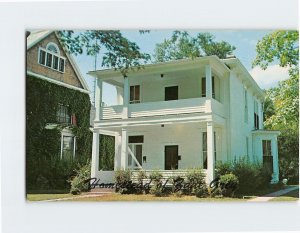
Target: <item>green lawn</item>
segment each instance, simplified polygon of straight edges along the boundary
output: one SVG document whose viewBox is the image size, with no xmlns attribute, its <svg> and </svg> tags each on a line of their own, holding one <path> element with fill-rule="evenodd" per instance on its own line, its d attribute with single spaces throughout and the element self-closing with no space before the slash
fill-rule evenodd
<svg viewBox="0 0 300 233">
<path fill-rule="evenodd" d="M 149 194 L 145 195 L 125 194 L 113 193 L 109 193 L 111 194 L 106 194 L 102 196 L 97 197 L 77 198 L 69 201 L 179 201 L 200 202 L 205 202 L 210 201 L 208 202 L 217 201 L 226 201 L 224 202 L 231 201 L 245 201 L 244 199 L 236 198 L 198 198 L 195 196 L 184 196 L 178 197 L 180 196 L 171 195 L 163 197 L 156 197 L 153 195 Z"/>
<path fill-rule="evenodd" d="M 270 200 L 271 201 L 298 201 L 299 199 L 299 190 L 300 189 L 296 190 L 290 192 L 286 194 L 275 198 Z"/>
<path fill-rule="evenodd" d="M 62 194 L 27 194 L 27 200 L 30 201 L 38 201 L 54 199 L 61 198 L 72 197 L 73 195 L 69 193 L 66 193 Z"/>
</svg>

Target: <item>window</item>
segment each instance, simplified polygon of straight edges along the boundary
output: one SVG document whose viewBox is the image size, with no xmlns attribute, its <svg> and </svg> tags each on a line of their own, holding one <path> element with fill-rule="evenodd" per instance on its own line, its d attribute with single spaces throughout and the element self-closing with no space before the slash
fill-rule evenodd
<svg viewBox="0 0 300 233">
<path fill-rule="evenodd" d="M 264 168 L 270 170 L 272 173 L 273 171 L 273 158 L 271 148 L 271 140 L 262 140 L 263 157 L 263 164 Z"/>
<path fill-rule="evenodd" d="M 201 95 L 202 97 L 206 97 L 206 77 L 203 77 L 201 81 Z M 216 77 L 212 76 L 212 98 L 216 99 L 215 86 L 215 78 Z"/>
<path fill-rule="evenodd" d="M 207 132 L 203 132 L 202 135 L 202 147 L 203 163 L 203 169 L 207 169 Z M 216 160 L 216 154 L 217 156 L 216 147 L 216 132 L 214 132 L 214 152 L 215 162 Z"/>
<path fill-rule="evenodd" d="M 244 122 L 247 123 L 248 123 L 248 98 L 247 91 L 248 90 L 244 89 Z"/>
<path fill-rule="evenodd" d="M 129 143 L 129 147 L 139 163 L 142 167 L 143 160 L 142 145 L 144 141 L 144 137 L 142 136 L 129 136 L 128 143 Z M 133 168 L 137 168 L 138 166 L 136 162 L 135 162 L 130 154 L 128 154 L 128 166 Z"/>
<path fill-rule="evenodd" d="M 170 87 L 165 87 L 165 101 L 174 100 L 178 100 L 178 86 L 168 86 Z"/>
<path fill-rule="evenodd" d="M 202 95 L 200 96 L 205 97 L 206 97 L 206 79 L 204 76 L 201 81 L 203 81 L 201 83 Z"/>
<path fill-rule="evenodd" d="M 54 43 L 50 42 L 46 47 L 46 49 L 40 47 L 39 50 L 39 57 L 38 62 L 39 64 L 47 67 L 60 72 L 64 72 L 65 70 L 65 58 L 61 56 L 60 57 L 60 52 L 58 46 Z"/>
<path fill-rule="evenodd" d="M 133 85 L 135 86 L 130 86 L 130 104 L 139 103 L 140 103 L 140 85 Z"/>
<path fill-rule="evenodd" d="M 271 140 L 262 140 L 263 150 L 263 156 L 272 156 L 271 151 Z"/>
<path fill-rule="evenodd" d="M 62 150 L 61 157 L 65 159 L 70 159 L 74 157 L 75 155 L 75 137 L 73 136 L 69 136 L 63 135 L 62 138 Z"/>
<path fill-rule="evenodd" d="M 71 123 L 71 119 L 68 107 L 63 105 L 59 105 L 58 107 L 57 116 L 57 122 L 60 123 L 67 123 L 67 124 Z"/>
<path fill-rule="evenodd" d="M 258 107 L 258 102 L 254 100 L 254 129 L 259 129 L 259 122 Z"/>
</svg>

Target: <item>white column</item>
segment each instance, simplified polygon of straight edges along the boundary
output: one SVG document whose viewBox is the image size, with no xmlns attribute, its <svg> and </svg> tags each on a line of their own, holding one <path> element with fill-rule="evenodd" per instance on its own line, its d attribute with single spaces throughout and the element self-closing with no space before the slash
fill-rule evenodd
<svg viewBox="0 0 300 233">
<path fill-rule="evenodd" d="M 263 129 L 263 103 L 262 102 L 258 102 L 258 107 L 259 121 L 259 129 Z"/>
<path fill-rule="evenodd" d="M 91 170 L 91 178 L 97 177 L 97 173 L 99 170 L 99 146 L 100 134 L 96 132 L 93 132 L 93 136 L 92 153 Z"/>
<path fill-rule="evenodd" d="M 120 87 L 116 86 L 117 96 L 117 104 L 119 105 L 123 105 L 123 98 L 124 92 L 122 87 Z"/>
<path fill-rule="evenodd" d="M 214 127 L 213 122 L 207 122 L 207 171 L 208 181 L 211 182 L 215 177 L 215 161 L 214 150 L 215 152 L 214 145 Z"/>
<path fill-rule="evenodd" d="M 127 119 L 128 117 L 128 113 L 129 97 L 129 82 L 128 77 L 124 77 L 124 88 L 123 92 L 124 96 L 123 101 L 123 119 Z"/>
<path fill-rule="evenodd" d="M 96 81 L 95 99 L 95 107 L 96 109 L 95 120 L 98 121 L 101 119 L 102 115 L 102 94 L 103 84 L 102 82 L 98 77 Z"/>
<path fill-rule="evenodd" d="M 121 155 L 120 157 L 121 151 L 121 136 L 118 132 L 115 136 L 115 153 L 114 170 L 115 170 L 119 169 L 121 166 Z"/>
<path fill-rule="evenodd" d="M 208 63 L 208 65 L 205 65 L 205 69 L 206 81 L 206 97 L 208 98 L 212 98 L 212 76 L 211 67 Z"/>
<path fill-rule="evenodd" d="M 277 137 L 276 135 L 273 139 L 272 137 L 271 144 L 271 148 L 273 159 L 273 174 L 272 181 L 273 183 L 277 183 L 279 180 L 279 166 L 278 162 L 279 164 L 278 157 L 278 150 Z"/>
<path fill-rule="evenodd" d="M 121 168 L 125 170 L 127 168 L 128 162 L 128 136 L 127 129 L 122 128 L 121 141 Z"/>
</svg>

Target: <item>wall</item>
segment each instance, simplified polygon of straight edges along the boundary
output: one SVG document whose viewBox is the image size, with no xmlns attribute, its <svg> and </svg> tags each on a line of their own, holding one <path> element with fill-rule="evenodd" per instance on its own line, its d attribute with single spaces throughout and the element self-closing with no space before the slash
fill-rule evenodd
<svg viewBox="0 0 300 233">
<path fill-rule="evenodd" d="M 254 130 L 254 99 L 258 102 L 259 106 L 259 110 L 262 110 L 262 106 L 260 102 L 254 97 L 251 89 L 247 88 L 248 102 L 248 122 L 245 122 L 244 117 L 244 87 L 240 79 L 239 79 L 234 71 L 232 71 L 230 77 L 229 81 L 230 97 L 230 124 L 231 152 L 230 150 L 231 159 L 237 158 L 243 156 L 247 155 L 246 146 L 246 137 L 248 137 L 248 152 L 250 160 L 255 160 L 255 156 L 256 156 L 253 152 L 253 148 L 252 135 L 251 131 Z M 262 114 L 261 112 L 260 117 L 260 124 L 262 127 Z"/>
<path fill-rule="evenodd" d="M 67 57 L 54 32 L 28 50 L 26 55 L 27 57 L 27 70 L 47 77 L 59 81 L 81 88 L 83 88 L 76 74 Z M 60 51 L 60 55 L 66 58 L 65 63 L 65 72 L 63 73 L 59 72 L 47 67 L 43 66 L 38 63 L 39 49 L 39 47 L 46 48 L 46 47 L 49 42 L 54 42 L 58 46 Z"/>
<path fill-rule="evenodd" d="M 206 132 L 205 124 L 200 125 L 200 122 L 199 125 L 194 124 L 178 125 L 165 125 L 164 127 L 158 126 L 151 127 L 151 129 L 145 131 L 141 129 L 141 133 L 131 133 L 129 130 L 129 135 L 144 135 L 143 156 L 147 156 L 147 162 L 142 165 L 143 169 L 149 170 L 156 169 L 164 169 L 165 161 L 164 149 L 166 145 L 178 145 L 179 151 L 179 155 L 182 157 L 178 164 L 178 169 L 184 169 L 202 167 L 203 160 L 202 159 L 202 132 Z M 215 127 L 216 134 L 217 146 L 217 160 L 225 161 L 227 157 L 226 148 L 222 142 L 223 137 L 221 128 Z M 116 164 L 115 168 L 117 168 L 120 163 L 120 144 L 118 148 L 117 144 L 116 147 L 119 151 L 116 156 Z M 159 141 L 157 139 L 159 134 Z"/>
</svg>

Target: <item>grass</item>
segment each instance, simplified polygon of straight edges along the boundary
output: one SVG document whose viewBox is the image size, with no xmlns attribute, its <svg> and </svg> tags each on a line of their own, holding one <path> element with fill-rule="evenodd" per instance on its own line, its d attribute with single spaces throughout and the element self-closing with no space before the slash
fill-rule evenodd
<svg viewBox="0 0 300 233">
<path fill-rule="evenodd" d="M 62 194 L 27 194 L 27 200 L 30 201 L 39 201 L 55 199 L 60 198 L 72 197 L 73 195 L 69 193 L 66 193 Z"/>
<path fill-rule="evenodd" d="M 156 197 L 153 195 L 149 194 L 145 195 L 125 194 L 113 193 L 109 193 L 111 194 L 104 194 L 106 195 L 95 197 L 79 198 L 69 201 L 178 201 L 199 202 L 208 202 L 217 201 L 221 202 L 234 201 L 245 201 L 244 199 L 236 198 L 216 198 L 218 197 L 212 198 L 198 198 L 195 196 L 186 196 L 186 195 L 179 197 L 180 196 L 171 195 L 163 197 Z"/>
<path fill-rule="evenodd" d="M 299 189 L 295 190 L 283 195 L 270 200 L 271 201 L 298 201 L 299 199 Z"/>
</svg>

